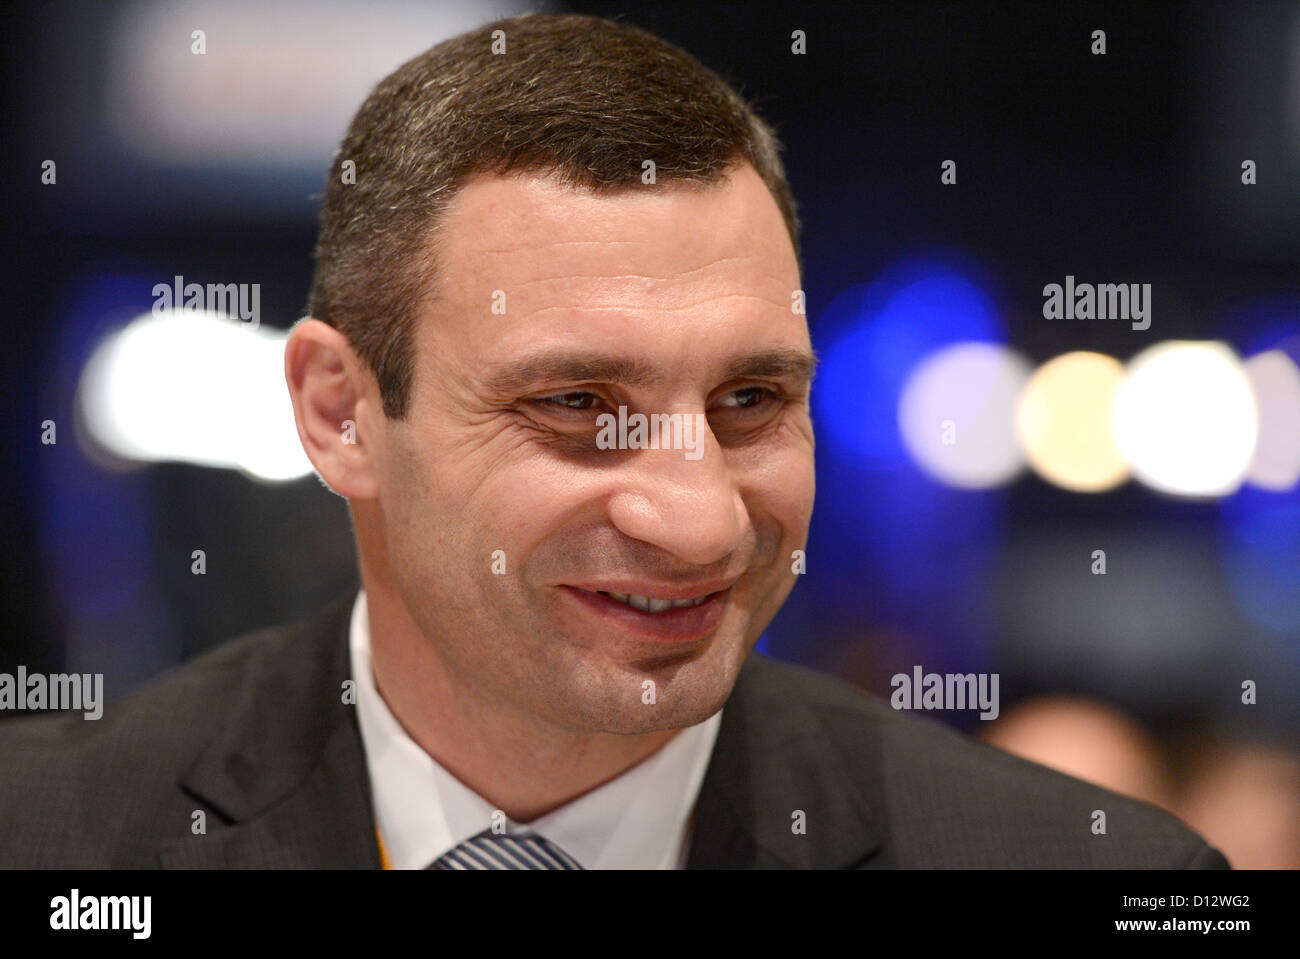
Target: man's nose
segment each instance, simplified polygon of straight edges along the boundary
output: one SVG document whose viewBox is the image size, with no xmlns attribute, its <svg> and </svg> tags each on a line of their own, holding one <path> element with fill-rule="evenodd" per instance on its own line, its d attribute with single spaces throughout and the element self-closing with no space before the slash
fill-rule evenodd
<svg viewBox="0 0 1300 959">
<path fill-rule="evenodd" d="M 618 530 L 626 535 L 661 548 L 687 564 L 702 566 L 723 561 L 743 544 L 750 527 L 748 512 L 725 456 L 704 415 L 698 415 L 697 453 L 681 449 L 648 449 L 637 451 L 621 468 L 624 477 L 609 504 L 610 519 Z"/>
</svg>

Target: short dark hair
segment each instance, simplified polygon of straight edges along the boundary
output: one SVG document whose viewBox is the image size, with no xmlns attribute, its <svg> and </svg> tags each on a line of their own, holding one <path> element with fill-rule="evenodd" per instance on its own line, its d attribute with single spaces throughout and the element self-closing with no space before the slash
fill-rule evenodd
<svg viewBox="0 0 1300 959">
<path fill-rule="evenodd" d="M 800 226 L 774 132 L 724 79 L 684 51 L 640 28 L 594 16 L 530 14 L 494 22 L 443 42 L 404 64 L 376 86 L 355 116 L 333 162 L 325 191 L 308 314 L 342 331 L 377 377 L 386 416 L 401 419 L 406 413 L 413 378 L 413 324 L 418 308 L 434 294 L 438 276 L 434 244 L 443 216 L 466 180 L 479 173 L 552 172 L 567 186 L 604 192 L 641 184 L 643 160 L 653 160 L 656 180 L 718 181 L 742 161 L 752 165 L 768 187 L 784 219 L 798 260 Z M 505 54 L 493 53 L 493 33 L 504 30 Z M 345 162 L 356 174 L 345 183 Z"/>
</svg>

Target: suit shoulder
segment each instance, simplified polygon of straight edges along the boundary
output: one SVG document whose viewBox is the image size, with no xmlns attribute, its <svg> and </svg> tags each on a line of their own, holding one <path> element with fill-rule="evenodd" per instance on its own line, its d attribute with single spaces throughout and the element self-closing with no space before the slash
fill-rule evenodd
<svg viewBox="0 0 1300 959">
<path fill-rule="evenodd" d="M 0 792 L 0 865 L 108 864 L 119 860 L 121 837 L 127 833 L 146 834 L 159 816 L 184 822 L 193 804 L 178 787 L 180 779 L 205 748 L 249 713 L 254 698 L 303 696 L 286 664 L 294 662 L 295 648 L 313 635 L 309 623 L 263 629 L 226 642 L 165 673 L 134 692 L 105 704 L 100 719 L 85 719 L 80 713 L 10 719 L 0 723 L 0 767 L 6 771 Z M 302 655 L 303 670 L 321 656 Z"/>
<path fill-rule="evenodd" d="M 894 709 L 888 702 L 837 679 L 806 668 L 762 658 L 755 665 L 750 689 L 766 709 L 805 711 L 814 717 L 824 737 L 864 796 L 870 797 L 872 815 L 884 821 L 897 865 L 938 866 L 1067 866 L 1113 868 L 1228 867 L 1225 859 L 1176 817 L 1146 802 L 1124 796 L 977 741 L 934 718 Z"/>
<path fill-rule="evenodd" d="M 260 664 L 293 640 L 293 628 L 280 626 L 263 629 L 224 642 L 187 662 L 173 667 L 131 693 L 105 704 L 100 719 L 87 719 L 76 713 L 16 718 L 0 723 L 0 757 L 28 749 L 97 748 L 119 738 L 123 749 L 156 750 L 162 745 L 197 737 L 219 727 L 222 719 L 235 705 L 248 681 L 256 682 Z"/>
</svg>

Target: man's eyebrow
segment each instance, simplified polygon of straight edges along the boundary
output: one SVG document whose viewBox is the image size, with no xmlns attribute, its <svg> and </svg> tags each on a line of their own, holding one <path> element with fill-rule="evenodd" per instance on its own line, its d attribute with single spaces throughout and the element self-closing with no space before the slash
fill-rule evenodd
<svg viewBox="0 0 1300 959">
<path fill-rule="evenodd" d="M 541 383 L 577 383 L 596 382 L 638 387 L 648 386 L 662 379 L 662 373 L 655 366 L 633 358 L 570 353 L 561 353 L 529 357 L 489 374 L 486 380 L 486 387 L 495 394 L 508 395 L 525 392 Z M 724 380 L 753 377 L 792 378 L 802 382 L 811 382 L 817 361 L 815 355 L 809 351 L 791 348 L 762 349 L 731 360 L 724 371 Z"/>
<path fill-rule="evenodd" d="M 818 358 L 813 352 L 791 348 L 775 348 L 757 351 L 732 361 L 726 369 L 725 379 L 738 379 L 750 377 L 779 378 L 792 378 L 802 383 L 812 382 Z"/>
<path fill-rule="evenodd" d="M 651 365 L 635 360 L 617 357 L 582 354 L 553 354 L 527 358 L 489 375 L 486 382 L 488 389 L 497 394 L 511 394 L 523 392 L 545 382 L 603 382 L 645 387 L 660 377 Z"/>
</svg>

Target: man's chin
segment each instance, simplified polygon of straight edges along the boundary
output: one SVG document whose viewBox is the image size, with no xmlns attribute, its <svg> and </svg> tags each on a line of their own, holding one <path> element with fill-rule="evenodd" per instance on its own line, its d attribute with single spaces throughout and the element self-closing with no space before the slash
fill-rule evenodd
<svg viewBox="0 0 1300 959">
<path fill-rule="evenodd" d="M 686 728 L 704 722 L 722 708 L 734 687 L 746 651 L 733 649 L 721 656 L 719 650 L 673 663 L 644 664 L 644 668 L 630 667 L 622 679 L 614 682 L 623 689 L 633 687 L 636 696 L 629 699 L 621 695 L 597 722 L 604 733 L 631 735 Z"/>
<path fill-rule="evenodd" d="M 685 729 L 703 722 L 715 714 L 725 704 L 726 696 L 704 707 L 681 705 L 674 709 L 667 709 L 654 712 L 627 712 L 608 717 L 601 723 L 600 732 L 615 735 L 642 735 L 669 730 Z"/>
</svg>

